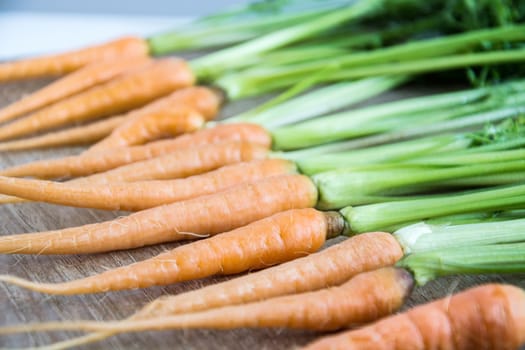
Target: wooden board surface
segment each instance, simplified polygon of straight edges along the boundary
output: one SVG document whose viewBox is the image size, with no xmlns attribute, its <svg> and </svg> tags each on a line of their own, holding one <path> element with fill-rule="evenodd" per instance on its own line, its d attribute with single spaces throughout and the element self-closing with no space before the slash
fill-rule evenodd
<svg viewBox="0 0 525 350">
<path fill-rule="evenodd" d="M 210 278 L 202 280 L 163 287 L 83 296 L 47 296 L 0 283 L 0 326 L 36 321 L 84 319 L 107 320 L 126 317 L 146 303 L 162 295 L 175 294 L 220 281 L 225 278 Z M 206 330 L 147 332 L 117 336 L 102 342 L 81 349 L 175 349 L 290 349 L 305 344 L 320 334 L 310 332 L 270 329 L 254 330 L 240 329 L 232 331 L 214 331 Z M 113 267 L 122 266 L 151 257 L 178 244 L 167 244 L 157 246 L 106 254 L 75 256 L 40 256 L 0 255 L 0 274 L 10 274 L 42 282 L 59 282 L 91 275 Z M 79 209 L 37 203 L 33 204 L 0 206 L 0 235 L 56 229 L 82 225 L 111 219 L 127 213 Z M 509 276 L 466 276 L 445 278 L 432 282 L 425 286 L 416 288 L 406 305 L 410 306 L 448 295 L 471 286 L 491 281 L 511 283 L 525 287 L 525 275 Z M 28 347 L 46 344 L 80 334 L 71 332 L 0 337 L 0 347 Z M 0 168 L 33 160 L 58 157 L 63 155 L 79 153 L 83 148 L 70 148 L 56 150 L 0 154 Z M 45 81 L 32 81 L 0 85 L 0 107 L 46 83 Z M 380 100 L 397 98 L 422 93 L 421 88 L 410 87 L 368 102 L 373 104 Z M 251 100 L 231 104 L 224 110 L 223 117 L 245 109 L 259 101 Z"/>
</svg>

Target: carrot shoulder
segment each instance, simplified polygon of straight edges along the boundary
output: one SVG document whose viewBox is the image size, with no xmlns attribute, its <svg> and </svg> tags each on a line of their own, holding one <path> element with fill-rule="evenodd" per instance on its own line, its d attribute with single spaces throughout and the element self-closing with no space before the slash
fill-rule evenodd
<svg viewBox="0 0 525 350">
<path fill-rule="evenodd" d="M 295 209 L 276 214 L 270 217 L 259 220 L 248 225 L 210 238 L 183 245 L 152 258 L 126 266 L 108 270 L 100 274 L 77 280 L 53 284 L 35 283 L 9 276 L 0 276 L 0 280 L 13 283 L 36 291 L 55 294 L 71 294 L 92 293 L 137 288 L 143 288 L 155 285 L 164 285 L 216 275 L 229 275 L 253 269 L 259 269 L 297 258 L 316 251 L 322 246 L 327 238 L 338 235 L 344 226 L 344 220 L 336 213 L 339 218 L 339 225 L 328 225 L 328 215 L 313 209 Z"/>
<path fill-rule="evenodd" d="M 116 220 L 61 230 L 35 233 L 0 236 L 0 252 L 15 254 L 72 254 L 91 253 L 133 248 L 165 242 L 196 238 L 228 231 L 285 210 L 313 207 L 317 199 L 317 189 L 308 177 L 300 175 L 281 175 L 262 180 L 257 182 L 239 185 L 222 192 L 145 210 Z"/>
<path fill-rule="evenodd" d="M 149 50 L 147 42 L 143 39 L 138 37 L 124 37 L 116 40 L 99 45 L 60 54 L 33 58 L 10 62 L 0 64 L 0 82 L 39 77 L 60 75 L 72 72 L 90 63 L 103 60 L 106 60 L 128 56 L 147 56 Z"/>
<path fill-rule="evenodd" d="M 82 155 L 66 157 L 58 159 L 38 161 L 8 168 L 0 171 L 0 175 L 7 176 L 31 176 L 41 178 L 52 178 L 87 175 L 112 169 L 127 164 L 157 157 L 174 151 L 212 144 L 230 142 L 248 142 L 268 148 L 271 142 L 271 137 L 267 131 L 258 124 L 238 124 L 222 125 L 180 136 L 174 139 L 157 141 L 143 146 L 126 147 L 100 152 L 89 152 Z"/>
<path fill-rule="evenodd" d="M 15 196 L 29 200 L 38 201 L 71 206 L 111 210 L 141 210 L 209 194 L 216 193 L 235 185 L 259 180 L 267 177 L 294 172 L 296 168 L 292 162 L 279 159 L 268 159 L 229 165 L 213 171 L 183 179 L 152 181 L 141 181 L 129 183 L 113 183 L 102 185 L 89 185 L 77 186 L 73 184 L 30 179 L 23 179 L 0 176 L 0 193 Z"/>
<path fill-rule="evenodd" d="M 0 139 L 5 140 L 51 129 L 57 127 L 123 112 L 136 108 L 173 91 L 193 84 L 194 78 L 190 69 L 184 61 L 175 59 L 164 59 L 146 65 L 146 66 L 124 75 L 101 85 L 95 86 L 78 94 L 57 102 L 28 116 L 0 127 Z"/>
<path fill-rule="evenodd" d="M 217 114 L 223 97 L 214 90 L 209 88 L 196 86 L 179 90 L 136 111 L 130 112 L 123 124 L 117 128 L 106 138 L 89 149 L 89 151 L 94 151 L 141 144 L 160 138 L 168 136 L 176 136 L 183 133 L 189 132 L 201 127 L 205 121 L 213 119 Z M 195 114 L 201 116 L 200 123 L 192 122 L 195 118 Z"/>
<path fill-rule="evenodd" d="M 102 83 L 109 81 L 117 76 L 142 66 L 150 59 L 146 56 L 136 56 L 132 57 L 126 57 L 98 62 L 90 63 L 76 71 L 19 100 L 8 106 L 0 110 L 0 122 L 5 122 L 48 105 L 55 102 Z"/>
<path fill-rule="evenodd" d="M 435 301 L 428 304 L 416 307 L 402 314 L 389 317 L 361 329 L 322 339 L 311 344 L 303 349 L 343 349 L 347 350 L 380 348 L 381 349 L 454 349 L 459 350 L 482 349 L 517 349 L 525 343 L 525 294 L 521 289 L 508 285 L 491 284 L 470 289 L 464 292 Z"/>
</svg>

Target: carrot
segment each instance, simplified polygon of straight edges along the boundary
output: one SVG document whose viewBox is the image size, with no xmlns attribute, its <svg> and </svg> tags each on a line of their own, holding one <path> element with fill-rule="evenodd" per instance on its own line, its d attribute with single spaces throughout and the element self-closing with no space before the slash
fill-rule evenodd
<svg viewBox="0 0 525 350">
<path fill-rule="evenodd" d="M 82 91 L 94 86 L 108 81 L 128 71 L 130 71 L 144 65 L 150 59 L 145 56 L 136 56 L 134 57 L 124 57 L 98 62 L 93 62 L 66 76 L 0 110 L 0 122 L 4 122 L 10 120 L 48 105 L 61 99 Z"/>
<path fill-rule="evenodd" d="M 19 151 L 32 149 L 47 148 L 62 146 L 90 144 L 99 140 L 110 134 L 117 126 L 123 123 L 126 117 L 123 115 L 118 115 L 113 117 L 107 118 L 88 124 L 48 133 L 41 135 L 28 138 L 0 143 L 0 151 Z"/>
<path fill-rule="evenodd" d="M 402 257 L 403 253 L 400 246 L 391 234 L 380 232 L 371 232 L 349 238 L 342 242 L 316 253 L 279 265 L 195 290 L 172 296 L 163 296 L 148 304 L 140 311 L 133 315 L 130 319 L 144 319 L 199 311 L 240 304 L 251 303 L 281 296 L 318 290 L 332 286 L 340 285 L 357 274 L 392 265 Z M 101 340 L 116 333 L 103 331 L 55 344 L 52 348 L 60 349 Z"/>
<path fill-rule="evenodd" d="M 414 308 L 404 313 L 386 318 L 364 328 L 325 338 L 308 345 L 303 349 L 349 349 L 454 349 L 459 350 L 482 349 L 493 349 L 504 350 L 517 349 L 525 343 L 525 296 L 523 291 L 515 286 L 494 284 L 488 284 Z"/>
<path fill-rule="evenodd" d="M 30 200 L 80 207 L 114 210 L 127 210 L 136 211 L 218 192 L 237 184 L 255 181 L 266 177 L 295 172 L 295 166 L 292 162 L 279 159 L 270 159 L 229 165 L 210 172 L 181 179 L 158 181 L 144 181 L 128 183 L 112 183 L 104 185 L 96 185 L 76 186 L 71 184 L 53 182 L 49 181 L 0 177 L 0 193 L 11 195 Z"/>
<path fill-rule="evenodd" d="M 92 253 L 134 248 L 164 242 L 195 238 L 199 236 L 222 233 L 285 210 L 313 207 L 317 199 L 317 191 L 313 183 L 307 177 L 300 175 L 282 175 L 268 178 L 257 182 L 238 185 L 222 192 L 145 210 L 116 220 L 60 230 L 37 233 L 10 235 L 0 237 L 0 253 L 35 254 L 71 254 Z"/>
<path fill-rule="evenodd" d="M 164 59 L 149 64 L 141 68 L 101 85 L 95 86 L 78 94 L 57 102 L 30 115 L 0 128 L 0 139 L 5 140 L 66 125 L 71 123 L 84 121 L 113 114 L 124 112 L 145 104 L 174 90 L 193 84 L 194 80 L 192 72 L 184 61 L 175 59 Z"/>
<path fill-rule="evenodd" d="M 312 209 L 296 209 L 283 212 L 254 222 L 246 226 L 203 240 L 180 246 L 149 259 L 126 266 L 108 270 L 100 274 L 73 281 L 53 284 L 36 283 L 10 276 L 0 276 L 0 280 L 45 293 L 66 295 L 101 292 L 164 285 L 216 275 L 229 275 L 253 269 L 259 269 L 297 258 L 316 251 L 324 244 L 326 239 L 339 235 L 345 225 L 342 217 L 336 213 L 325 213 Z"/>
<path fill-rule="evenodd" d="M 90 63 L 105 60 L 130 56 L 146 56 L 149 50 L 147 42 L 143 39 L 138 37 L 123 37 L 103 44 L 61 54 L 28 59 L 0 64 L 0 82 L 23 79 L 28 79 L 38 77 L 60 75 L 72 72 Z"/>
<path fill-rule="evenodd" d="M 217 90 L 203 87 L 190 87 L 175 92 L 170 96 L 153 103 L 151 106 L 154 110 L 164 112 L 159 114 L 136 114 L 132 116 L 121 126 L 116 129 L 111 135 L 89 149 L 89 151 L 94 151 L 106 149 L 110 149 L 120 146 L 127 146 L 145 143 L 148 141 L 165 136 L 174 136 L 180 134 L 179 129 L 179 119 L 182 123 L 192 110 L 200 113 L 204 117 L 206 121 L 213 119 L 217 114 L 223 98 Z M 184 110 L 181 105 L 190 108 Z"/>
<path fill-rule="evenodd" d="M 181 136 L 171 140 L 161 140 L 142 146 L 129 147 L 106 151 L 98 153 L 94 152 L 76 156 L 66 157 L 54 160 L 44 160 L 13 167 L 0 171 L 0 175 L 7 176 L 32 176 L 42 178 L 54 178 L 72 176 L 80 176 L 108 170 L 127 164 L 155 157 L 186 148 L 231 141 L 243 141 L 262 145 L 260 146 L 268 148 L 271 142 L 270 134 L 262 127 L 254 124 L 240 124 L 221 125 L 208 129 L 201 130 L 194 133 Z"/>
<path fill-rule="evenodd" d="M 0 330 L 0 334 L 27 331 L 57 330 L 64 329 L 122 332 L 153 330 L 201 328 L 229 329 L 244 327 L 258 328 L 263 327 L 281 327 L 318 330 L 331 330 L 340 328 L 350 324 L 362 324 L 390 314 L 401 307 L 406 296 L 410 294 L 413 283 L 410 275 L 403 269 L 386 268 L 358 275 L 340 286 L 328 288 L 313 292 L 275 298 L 255 303 L 224 307 L 201 312 L 139 320 L 104 322 L 97 321 L 53 322 L 23 326 L 7 327 Z"/>
<path fill-rule="evenodd" d="M 112 183 L 154 180 L 173 179 L 204 173 L 223 166 L 247 161 L 266 158 L 268 154 L 267 148 L 259 145 L 243 142 L 230 142 L 228 143 L 215 144 L 189 149 L 183 149 L 158 157 L 125 165 L 105 172 L 71 180 L 70 183 L 83 185 L 96 184 L 102 185 Z"/>
</svg>

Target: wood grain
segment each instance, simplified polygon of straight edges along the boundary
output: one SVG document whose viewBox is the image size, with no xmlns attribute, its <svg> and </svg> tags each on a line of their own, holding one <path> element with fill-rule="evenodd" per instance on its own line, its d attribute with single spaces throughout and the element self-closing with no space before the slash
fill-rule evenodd
<svg viewBox="0 0 525 350">
<path fill-rule="evenodd" d="M 146 303 L 162 295 L 179 293 L 223 280 L 223 278 L 211 278 L 171 286 L 93 295 L 67 297 L 59 296 L 47 296 L 0 284 L 0 326 L 48 320 L 92 319 L 99 320 L 119 319 L 129 315 Z M 278 329 L 265 329 L 259 330 L 242 329 L 231 331 L 215 331 L 205 330 L 150 332 L 121 335 L 97 344 L 82 347 L 82 349 L 145 349 L 289 349 L 306 343 L 317 337 L 316 333 Z M 157 246 L 107 254 L 76 256 L 0 256 L 0 274 L 7 273 L 37 281 L 58 282 L 78 278 L 148 258 L 178 244 L 166 244 Z M 109 212 L 72 208 L 37 203 L 33 204 L 0 206 L 0 235 L 63 228 L 107 220 L 126 214 L 122 212 Z M 443 278 L 416 289 L 407 303 L 407 307 L 450 294 L 471 286 L 491 281 L 506 282 L 525 287 L 525 275 L 508 276 L 479 276 Z M 44 151 L 8 153 L 0 153 L 0 168 L 35 160 L 79 153 L 82 148 L 69 148 Z M 47 344 L 79 334 L 71 332 L 13 336 L 0 339 L 0 347 L 27 347 Z M 43 85 L 47 81 L 31 81 L 0 85 L 0 105 L 4 105 Z M 420 86 L 402 89 L 368 102 L 372 104 L 380 101 L 415 95 L 429 91 Z M 229 104 L 223 113 L 223 118 L 246 109 L 265 98 Z"/>
</svg>

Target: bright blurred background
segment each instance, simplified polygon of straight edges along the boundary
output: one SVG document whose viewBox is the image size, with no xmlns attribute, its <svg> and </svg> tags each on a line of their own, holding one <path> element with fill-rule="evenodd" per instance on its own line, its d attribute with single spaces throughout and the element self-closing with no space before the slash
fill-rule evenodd
<svg viewBox="0 0 525 350">
<path fill-rule="evenodd" d="M 218 1 L 206 0 L 177 1 L 161 0 L 134 1 L 128 0 L 91 0 L 87 1 L 65 0 L 0 0 L 0 59 L 16 58 L 30 55 L 54 52 L 87 45 L 106 40 L 110 38 L 126 34 L 132 34 L 144 36 L 171 28 L 192 18 L 210 13 L 227 7 L 246 2 L 242 0 L 222 0 Z"/>
</svg>

